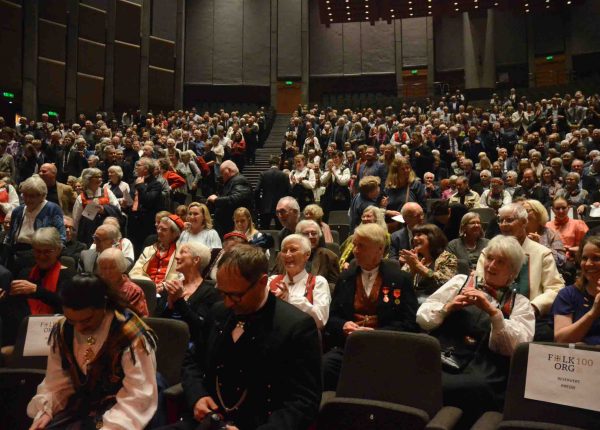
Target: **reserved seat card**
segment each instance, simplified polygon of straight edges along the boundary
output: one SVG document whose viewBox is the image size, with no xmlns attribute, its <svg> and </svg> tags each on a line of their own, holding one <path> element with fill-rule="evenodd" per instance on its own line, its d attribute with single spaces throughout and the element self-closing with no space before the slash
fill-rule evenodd
<svg viewBox="0 0 600 430">
<path fill-rule="evenodd" d="M 595 351 L 536 344 L 531 343 L 529 349 L 524 398 L 580 408 L 600 412 L 599 390 L 600 384 L 600 350 Z"/>
<path fill-rule="evenodd" d="M 48 340 L 51 331 L 55 324 L 62 316 L 58 315 L 54 316 L 49 315 L 47 316 L 41 316 L 29 317 L 26 337 L 24 345 L 23 354 L 24 357 L 33 356 L 48 356 L 50 351 L 50 347 L 48 344 Z"/>
</svg>

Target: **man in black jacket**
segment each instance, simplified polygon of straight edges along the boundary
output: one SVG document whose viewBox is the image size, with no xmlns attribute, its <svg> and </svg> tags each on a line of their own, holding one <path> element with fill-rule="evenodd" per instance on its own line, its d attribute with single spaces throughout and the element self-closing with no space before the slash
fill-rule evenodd
<svg viewBox="0 0 600 430">
<path fill-rule="evenodd" d="M 323 356 L 324 390 L 336 390 L 343 357 L 343 349 L 347 336 L 356 331 L 372 330 L 376 329 L 415 332 L 419 330 L 416 324 L 417 301 L 408 273 L 401 271 L 398 262 L 383 259 L 387 231 L 376 224 L 362 224 L 354 230 L 353 240 L 355 261 L 340 277 L 336 285 L 330 308 L 330 316 L 325 329 L 325 343 L 333 348 Z"/>
<path fill-rule="evenodd" d="M 208 325 L 202 338 L 194 339 L 194 345 L 188 352 L 183 364 L 182 383 L 187 403 L 193 412 L 171 428 L 196 429 L 199 421 L 210 418 L 213 413 L 220 414 L 229 425 L 226 429 L 259 430 L 304 430 L 315 420 L 321 397 L 320 342 L 315 322 L 312 317 L 269 293 L 267 286 L 268 260 L 261 249 L 247 245 L 239 245 L 223 255 L 218 265 L 217 284 L 225 300 L 213 306 L 207 320 Z"/>
<path fill-rule="evenodd" d="M 215 208 L 215 228 L 221 237 L 234 229 L 233 214 L 236 209 L 240 207 L 245 207 L 252 212 L 253 210 L 253 193 L 250 185 L 244 176 L 239 173 L 239 169 L 233 161 L 227 160 L 220 165 L 220 172 L 224 184 L 222 192 L 220 196 L 212 195 L 207 198 L 208 203 L 214 204 Z"/>
<path fill-rule="evenodd" d="M 283 197 L 290 195 L 290 182 L 289 177 L 278 168 L 280 160 L 277 156 L 270 157 L 270 168 L 261 173 L 255 191 L 255 200 L 257 203 L 257 211 L 259 218 L 260 229 L 270 229 L 270 225 L 275 213 L 277 202 Z M 282 227 L 277 218 L 275 218 L 276 228 L 281 229 Z"/>
</svg>

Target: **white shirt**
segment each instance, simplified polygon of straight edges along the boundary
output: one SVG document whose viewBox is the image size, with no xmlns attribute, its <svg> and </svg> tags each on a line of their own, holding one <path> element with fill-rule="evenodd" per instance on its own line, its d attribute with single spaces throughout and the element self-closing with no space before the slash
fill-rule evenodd
<svg viewBox="0 0 600 430">
<path fill-rule="evenodd" d="M 316 185 L 316 180 L 315 176 L 314 171 L 309 169 L 306 166 L 302 171 L 294 170 L 289 175 L 290 179 L 290 183 L 292 178 L 295 178 L 298 184 L 300 184 L 305 188 L 310 189 L 314 189 Z"/>
<path fill-rule="evenodd" d="M 149 353 L 138 349 L 134 349 L 135 365 L 131 358 L 131 351 L 128 347 L 122 354 L 121 363 L 125 375 L 122 381 L 122 386 L 116 396 L 116 404 L 103 414 L 103 428 L 113 430 L 143 430 L 152 418 L 157 408 L 158 391 L 156 381 L 156 365 L 155 352 L 149 348 Z M 63 410 L 74 390 L 69 372 L 62 369 L 61 357 L 58 348 L 51 348 L 45 378 L 37 389 L 37 393 L 28 404 L 27 410 L 28 416 L 35 419 L 40 417 L 44 412 L 52 417 Z M 114 313 L 108 313 L 95 334 L 96 338 L 95 349 L 99 350 L 106 339 Z M 85 359 L 81 362 L 84 352 L 88 346 L 84 339 L 83 343 L 75 337 L 73 346 L 76 359 L 83 371 Z"/>
<path fill-rule="evenodd" d="M 367 297 L 369 297 L 371 292 L 379 270 L 379 265 L 373 269 L 368 271 L 364 269 L 361 269 L 361 275 L 363 287 Z"/>
<path fill-rule="evenodd" d="M 335 179 L 335 182 L 340 186 L 347 186 L 349 183 L 351 178 L 350 171 L 348 168 L 342 165 L 339 168 L 335 166 L 333 168 L 333 175 L 327 168 L 321 176 L 321 184 L 325 186 L 329 184 L 330 180 Z"/>
<path fill-rule="evenodd" d="M 84 208 L 82 202 L 81 195 L 82 194 L 78 195 L 73 208 L 73 212 L 72 212 L 75 230 L 77 230 L 81 219 L 82 213 Z M 108 196 L 110 205 L 121 210 L 121 208 L 118 200 L 114 194 L 110 189 L 106 189 Z M 104 196 L 104 191 L 103 187 L 99 187 L 96 191 L 94 195 L 94 199 L 99 198 Z"/>
<path fill-rule="evenodd" d="M 326 324 L 328 320 L 331 300 L 329 285 L 326 279 L 321 276 L 316 276 L 315 285 L 313 292 L 313 304 L 308 300 L 305 295 L 308 278 L 308 273 L 304 270 L 295 276 L 293 280 L 286 274 L 282 281 L 288 287 L 288 294 L 287 301 L 301 310 L 307 313 L 313 317 L 316 323 L 318 328 L 323 328 Z M 269 277 L 268 282 L 269 287 L 274 278 L 279 275 L 274 275 Z"/>
<path fill-rule="evenodd" d="M 124 256 L 132 262 L 135 261 L 134 250 L 134 248 L 132 242 L 127 238 L 121 238 L 119 242 L 119 246 L 118 248 L 122 251 Z M 93 242 L 89 249 L 91 250 L 95 250 L 97 245 Z"/>
<path fill-rule="evenodd" d="M 506 320 L 500 311 L 491 318 L 491 331 L 489 341 L 490 350 L 505 356 L 511 356 L 518 343 L 533 341 L 535 329 L 535 315 L 529 299 L 518 293 L 510 317 Z M 432 331 L 443 323 L 445 315 L 442 311 L 443 307 L 454 298 L 467 279 L 467 275 L 456 275 L 426 299 L 417 312 L 416 321 L 423 330 Z M 495 308 L 499 303 L 492 297 L 486 293 L 486 297 Z"/>
<path fill-rule="evenodd" d="M 24 217 L 19 234 L 17 240 L 18 243 L 26 243 L 30 244 L 33 235 L 35 231 L 35 220 L 38 215 L 45 206 L 47 204 L 47 200 L 44 200 L 37 208 L 32 211 L 27 210 L 27 207 L 25 208 L 24 213 Z"/>
</svg>

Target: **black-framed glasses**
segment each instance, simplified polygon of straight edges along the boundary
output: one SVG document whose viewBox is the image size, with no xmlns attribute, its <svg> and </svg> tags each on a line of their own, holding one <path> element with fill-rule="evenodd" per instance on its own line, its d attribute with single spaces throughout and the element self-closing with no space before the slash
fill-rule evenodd
<svg viewBox="0 0 600 430">
<path fill-rule="evenodd" d="M 260 279 L 252 283 L 245 291 L 241 292 L 226 292 L 221 289 L 217 288 L 217 289 L 221 295 L 222 294 L 224 298 L 229 298 L 232 302 L 236 303 L 236 304 L 241 302 L 244 296 L 257 284 Z"/>
</svg>

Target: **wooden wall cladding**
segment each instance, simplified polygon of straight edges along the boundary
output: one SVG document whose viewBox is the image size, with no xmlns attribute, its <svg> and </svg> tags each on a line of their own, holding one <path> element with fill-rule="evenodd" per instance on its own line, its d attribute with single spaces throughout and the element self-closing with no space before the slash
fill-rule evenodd
<svg viewBox="0 0 600 430">
<path fill-rule="evenodd" d="M 38 104 L 50 107 L 65 108 L 65 64 L 57 61 L 39 58 L 38 65 Z"/>
<path fill-rule="evenodd" d="M 78 73 L 77 80 L 77 111 L 88 114 L 92 114 L 102 109 L 103 104 L 104 82 L 104 78 Z"/>
<path fill-rule="evenodd" d="M 39 20 L 38 49 L 38 56 L 64 62 L 66 58 L 66 26 L 49 21 L 43 20 Z"/>
<path fill-rule="evenodd" d="M 4 1 L 0 1 L 0 42 L 0 50 L 3 54 L 2 67 L 0 67 L 0 88 L 14 92 L 20 92 L 22 84 L 22 33 L 23 29 L 22 22 L 22 13 L 23 9 L 19 5 Z"/>
<path fill-rule="evenodd" d="M 149 70 L 149 82 L 148 95 L 149 99 L 148 102 L 150 108 L 161 108 L 170 109 L 173 107 L 174 93 L 174 72 L 162 69 L 150 67 Z"/>
<path fill-rule="evenodd" d="M 175 46 L 174 42 L 156 38 L 151 36 L 150 41 L 149 64 L 158 67 L 170 70 L 175 70 Z"/>
<path fill-rule="evenodd" d="M 117 0 L 116 5 L 116 34 L 115 38 L 118 40 L 134 44 L 140 44 L 141 7 L 126 1 Z"/>
<path fill-rule="evenodd" d="M 133 108 L 138 109 L 139 105 L 140 96 L 139 92 L 140 88 L 140 48 L 135 46 L 116 42 L 114 48 L 115 57 L 114 66 L 114 106 L 116 111 Z"/>
<path fill-rule="evenodd" d="M 84 4 L 81 4 L 79 10 L 79 37 L 98 42 L 104 43 L 106 39 L 106 13 L 93 7 L 89 7 Z"/>
<path fill-rule="evenodd" d="M 81 0 L 80 4 L 85 5 L 89 5 L 96 8 L 104 10 L 108 10 L 107 9 L 108 0 Z"/>
<path fill-rule="evenodd" d="M 39 2 L 39 18 L 47 19 L 48 20 L 67 25 L 67 0 L 43 0 Z"/>
<path fill-rule="evenodd" d="M 104 76 L 105 68 L 105 45 L 95 42 L 88 41 L 80 38 L 78 42 L 78 72 L 101 77 Z"/>
</svg>

